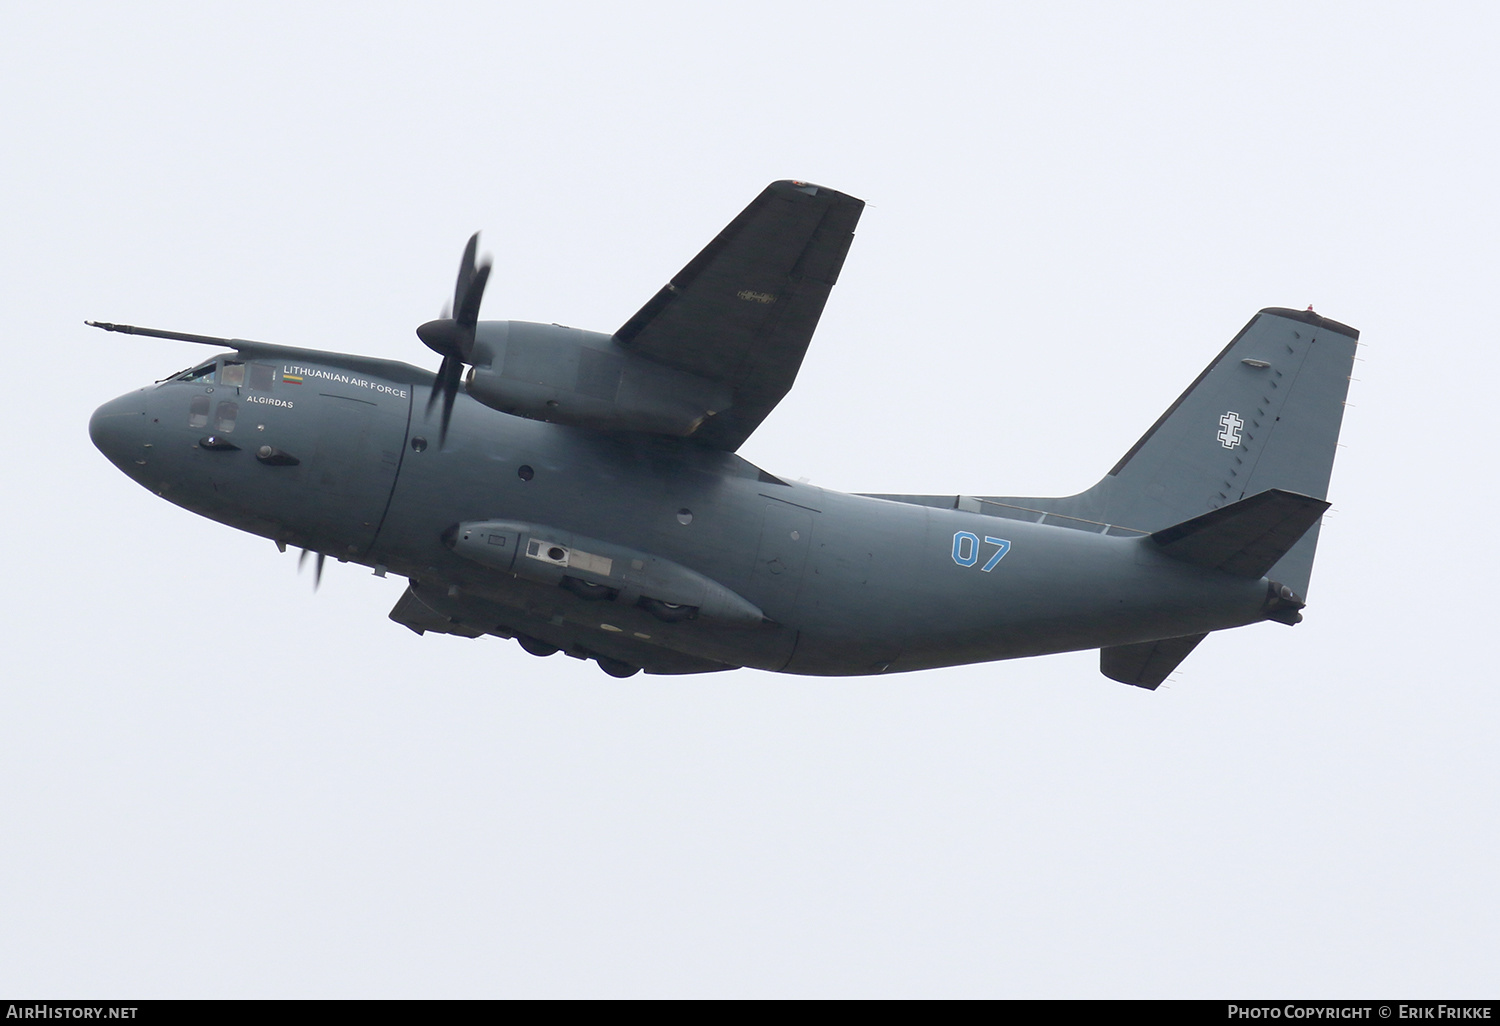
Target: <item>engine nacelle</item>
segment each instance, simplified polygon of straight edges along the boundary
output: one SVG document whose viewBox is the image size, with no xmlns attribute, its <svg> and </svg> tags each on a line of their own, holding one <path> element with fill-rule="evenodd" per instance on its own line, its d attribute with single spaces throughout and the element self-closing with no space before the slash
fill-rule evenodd
<svg viewBox="0 0 1500 1026">
<path fill-rule="evenodd" d="M 536 524 L 510 521 L 462 522 L 444 534 L 444 541 L 458 554 L 473 561 L 538 583 L 562 586 L 579 597 L 637 605 L 667 623 L 700 618 L 731 626 L 758 626 L 766 619 L 760 609 L 724 586 L 677 563 L 619 545 Z"/>
<path fill-rule="evenodd" d="M 729 407 L 731 396 L 724 386 L 650 360 L 619 347 L 609 335 L 560 326 L 514 321 L 480 323 L 477 332 L 466 383 L 468 393 L 479 402 L 503 412 L 533 419 L 607 430 L 634 431 L 682 437 L 691 436 L 707 418 Z"/>
</svg>

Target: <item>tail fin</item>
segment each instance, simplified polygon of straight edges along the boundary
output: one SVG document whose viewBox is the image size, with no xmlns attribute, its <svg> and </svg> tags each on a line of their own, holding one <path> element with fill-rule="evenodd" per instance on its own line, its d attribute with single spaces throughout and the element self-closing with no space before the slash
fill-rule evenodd
<svg viewBox="0 0 1500 1026">
<path fill-rule="evenodd" d="M 1153 533 L 1256 494 L 1274 489 L 1322 500 L 1326 498 L 1358 336 L 1357 330 L 1307 311 L 1271 308 L 1260 311 L 1095 487 L 1079 495 L 1058 499 L 1002 499 L 998 501 Z M 1276 564 L 1272 575 L 1305 596 L 1316 544 L 1316 524 Z"/>
</svg>

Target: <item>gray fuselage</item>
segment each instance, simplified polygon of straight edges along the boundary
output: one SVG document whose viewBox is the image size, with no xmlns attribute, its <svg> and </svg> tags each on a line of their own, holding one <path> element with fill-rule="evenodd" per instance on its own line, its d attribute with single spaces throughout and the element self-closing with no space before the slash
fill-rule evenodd
<svg viewBox="0 0 1500 1026">
<path fill-rule="evenodd" d="M 1266 584 L 1183 563 L 1161 554 L 1142 531 L 1076 520 L 1069 527 L 846 493 L 777 480 L 737 456 L 678 439 L 595 431 L 506 415 L 461 397 L 445 445 L 426 412 L 432 374 L 406 364 L 256 344 L 206 367 L 101 406 L 90 425 L 95 442 L 129 477 L 174 503 L 235 528 L 410 578 L 415 594 L 449 623 L 471 632 L 544 638 L 573 655 L 602 655 L 660 673 L 744 666 L 820 676 L 890 672 L 1136 643 L 1202 633 L 1263 620 Z M 762 611 L 766 621 L 752 626 L 664 622 L 636 605 L 592 599 L 484 566 L 455 552 L 443 538 L 458 523 L 487 520 L 519 521 L 661 557 L 722 585 Z"/>
</svg>

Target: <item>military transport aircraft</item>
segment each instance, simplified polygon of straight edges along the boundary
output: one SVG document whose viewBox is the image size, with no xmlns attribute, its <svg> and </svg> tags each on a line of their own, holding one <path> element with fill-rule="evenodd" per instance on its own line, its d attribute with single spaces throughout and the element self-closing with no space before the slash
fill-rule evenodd
<svg viewBox="0 0 1500 1026">
<path fill-rule="evenodd" d="M 852 239 L 863 201 L 810 183 L 774 182 L 613 335 L 539 323 L 477 320 L 489 268 L 469 240 L 449 314 L 416 329 L 420 339 L 443 357 L 437 375 L 402 362 L 90 321 L 98 328 L 217 345 L 226 352 L 99 407 L 89 423 L 93 443 L 128 476 L 163 498 L 214 520 L 310 552 L 400 575 L 410 583 L 389 616 L 416 632 L 515 638 L 527 653 L 592 659 L 610 675 L 692 673 L 745 667 L 812 675 L 878 674 L 1098 647 L 1106 677 L 1154 689 L 1209 632 L 1270 620 L 1295 625 L 1302 616 L 1358 332 L 1309 311 L 1262 309 L 1095 487 L 1058 498 L 840 493 L 776 477 L 734 454 L 791 387 Z"/>
</svg>

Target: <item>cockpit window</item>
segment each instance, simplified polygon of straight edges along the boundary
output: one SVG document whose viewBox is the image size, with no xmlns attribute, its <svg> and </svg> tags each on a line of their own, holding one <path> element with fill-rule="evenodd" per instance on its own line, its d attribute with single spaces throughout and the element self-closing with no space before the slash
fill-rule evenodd
<svg viewBox="0 0 1500 1026">
<path fill-rule="evenodd" d="M 216 368 L 216 363 L 211 363 L 183 372 L 176 376 L 175 380 L 191 383 L 198 383 L 211 382 Z"/>
<path fill-rule="evenodd" d="M 227 387 L 238 387 L 243 385 L 245 380 L 245 364 L 226 360 L 220 374 L 220 383 Z"/>
<path fill-rule="evenodd" d="M 249 388 L 253 391 L 268 392 L 272 391 L 274 375 L 274 369 L 273 365 L 255 363 L 249 365 Z"/>
</svg>

